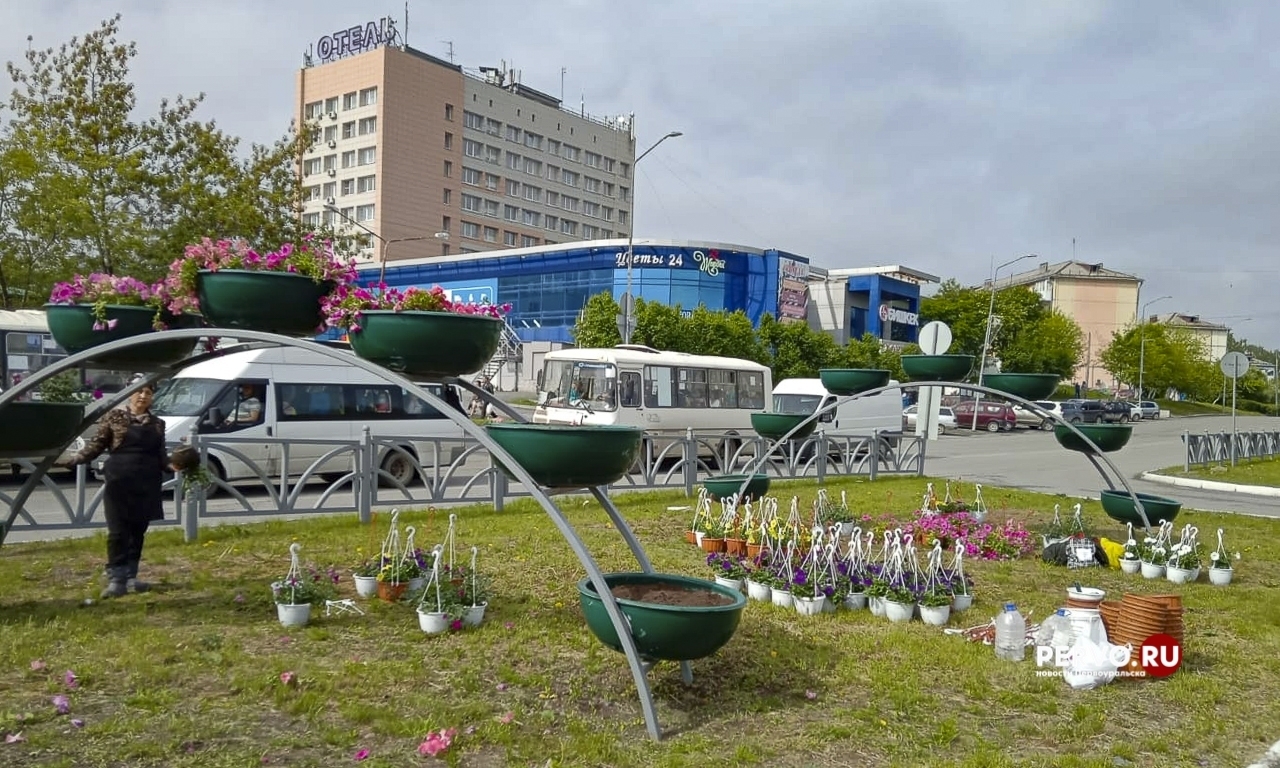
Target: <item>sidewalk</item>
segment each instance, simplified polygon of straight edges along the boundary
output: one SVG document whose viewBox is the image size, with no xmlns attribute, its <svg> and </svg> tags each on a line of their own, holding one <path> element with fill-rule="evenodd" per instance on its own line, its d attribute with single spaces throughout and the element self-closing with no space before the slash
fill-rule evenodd
<svg viewBox="0 0 1280 768">
<path fill-rule="evenodd" d="M 1142 472 L 1140 479 L 1151 482 L 1180 487 L 1229 493 L 1239 493 L 1249 495 L 1280 498 L 1280 487 L 1249 485 L 1244 485 L 1192 478 L 1187 478 L 1164 475 L 1153 472 Z"/>
</svg>

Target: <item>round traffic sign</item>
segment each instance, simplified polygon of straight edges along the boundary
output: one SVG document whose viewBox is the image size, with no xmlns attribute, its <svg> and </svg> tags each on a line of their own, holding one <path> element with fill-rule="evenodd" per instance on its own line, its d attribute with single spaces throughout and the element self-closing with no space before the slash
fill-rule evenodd
<svg viewBox="0 0 1280 768">
<path fill-rule="evenodd" d="M 919 331 L 918 343 L 923 353 L 929 355 L 945 354 L 952 344 L 953 338 L 949 326 L 940 321 L 930 321 Z"/>
<path fill-rule="evenodd" d="M 1220 362 L 1220 368 L 1225 375 L 1230 378 L 1235 379 L 1242 377 L 1250 369 L 1250 362 L 1247 356 L 1243 353 L 1236 351 L 1225 354 Z"/>
</svg>

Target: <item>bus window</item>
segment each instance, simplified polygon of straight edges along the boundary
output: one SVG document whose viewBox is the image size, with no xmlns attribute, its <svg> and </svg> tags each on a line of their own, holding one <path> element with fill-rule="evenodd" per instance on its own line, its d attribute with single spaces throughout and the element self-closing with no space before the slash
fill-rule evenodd
<svg viewBox="0 0 1280 768">
<path fill-rule="evenodd" d="M 736 386 L 736 371 L 710 370 L 708 374 L 709 404 L 710 408 L 738 408 L 738 401 Z"/>
<path fill-rule="evenodd" d="M 679 371 L 683 400 L 682 407 L 698 409 L 706 408 L 708 403 L 707 374 L 706 369 L 682 368 Z"/>
<path fill-rule="evenodd" d="M 549 360 L 545 364 L 543 382 L 546 394 L 541 398 L 547 406 L 575 407 L 580 403 L 596 411 L 611 411 L 616 409 L 616 369 L 612 364 L 575 361 Z"/>
<path fill-rule="evenodd" d="M 641 403 L 641 379 L 639 373 L 627 371 L 621 374 L 620 385 L 621 401 L 622 407 L 639 407 Z"/>
<path fill-rule="evenodd" d="M 761 373 L 748 372 L 738 374 L 738 395 L 740 407 L 759 410 L 764 408 L 764 394 L 763 377 Z"/>
<path fill-rule="evenodd" d="M 673 369 L 666 366 L 645 366 L 645 407 L 671 407 L 675 406 L 673 387 Z"/>
</svg>

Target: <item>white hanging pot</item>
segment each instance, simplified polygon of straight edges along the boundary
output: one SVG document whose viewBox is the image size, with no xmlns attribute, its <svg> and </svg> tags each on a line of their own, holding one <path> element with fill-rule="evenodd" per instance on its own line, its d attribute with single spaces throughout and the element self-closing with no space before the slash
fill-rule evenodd
<svg viewBox="0 0 1280 768">
<path fill-rule="evenodd" d="M 407 580 L 407 592 L 414 593 L 424 589 L 427 581 L 426 577 L 420 576 Z"/>
<path fill-rule="evenodd" d="M 963 594 L 959 595 L 953 595 L 951 610 L 956 613 L 964 612 L 972 606 L 973 598 L 973 594 Z"/>
<path fill-rule="evenodd" d="M 442 633 L 448 630 L 451 623 L 448 614 L 436 612 L 426 612 L 418 610 L 419 623 L 422 631 L 429 634 L 437 634 Z"/>
<path fill-rule="evenodd" d="M 835 613 L 837 607 L 834 600 L 824 595 L 822 603 L 822 613 Z"/>
<path fill-rule="evenodd" d="M 822 607 L 825 600 L 824 596 L 816 597 L 794 597 L 793 600 L 795 608 L 800 615 L 807 616 L 815 616 L 822 612 Z"/>
<path fill-rule="evenodd" d="M 792 607 L 792 593 L 786 590 L 774 589 L 771 592 L 771 598 L 774 605 L 783 608 L 788 608 Z"/>
<path fill-rule="evenodd" d="M 367 598 L 376 596 L 377 590 L 377 576 L 362 576 L 353 574 L 353 580 L 355 584 L 357 595 L 361 597 Z"/>
<path fill-rule="evenodd" d="M 859 593 L 850 593 L 845 596 L 843 603 L 844 607 L 851 610 L 861 610 L 867 608 L 868 599 L 865 593 L 857 592 Z"/>
<path fill-rule="evenodd" d="M 1210 568 L 1208 572 L 1210 583 L 1217 586 L 1225 586 L 1231 583 L 1234 573 L 1233 568 Z"/>
<path fill-rule="evenodd" d="M 868 606 L 873 616 L 878 617 L 885 617 L 885 606 L 886 602 L 884 598 L 879 596 L 869 597 Z"/>
<path fill-rule="evenodd" d="M 1140 560 L 1134 559 L 1120 559 L 1120 567 L 1123 573 L 1132 575 L 1137 573 L 1141 570 L 1142 564 Z"/>
<path fill-rule="evenodd" d="M 771 586 L 748 579 L 746 583 L 748 597 L 753 600 L 760 601 L 770 601 L 772 591 Z"/>
<path fill-rule="evenodd" d="M 487 602 L 467 607 L 463 617 L 463 625 L 466 627 L 472 627 L 479 626 L 483 620 L 484 615 L 487 607 Z"/>
<path fill-rule="evenodd" d="M 892 622 L 908 622 L 913 618 L 916 607 L 915 603 L 899 603 L 885 599 L 884 603 L 885 609 L 885 616 Z"/>
<path fill-rule="evenodd" d="M 733 579 L 717 576 L 715 579 L 716 584 L 741 593 L 743 586 L 743 580 L 739 579 Z"/>
<path fill-rule="evenodd" d="M 1144 578 L 1151 579 L 1157 579 L 1164 576 L 1165 566 L 1146 562 L 1141 562 L 1141 572 Z"/>
<path fill-rule="evenodd" d="M 1166 577 L 1169 582 L 1176 584 L 1184 584 L 1191 580 L 1193 573 L 1192 569 L 1176 567 L 1166 567 Z"/>
<path fill-rule="evenodd" d="M 310 603 L 300 604 L 295 604 L 277 603 L 278 618 L 281 624 L 286 627 L 297 627 L 306 625 L 309 621 L 312 607 Z"/>
<path fill-rule="evenodd" d="M 928 606 L 920 605 L 919 610 L 922 621 L 927 625 L 936 626 L 945 626 L 949 620 L 951 611 L 951 606 L 947 605 L 941 606 Z"/>
</svg>

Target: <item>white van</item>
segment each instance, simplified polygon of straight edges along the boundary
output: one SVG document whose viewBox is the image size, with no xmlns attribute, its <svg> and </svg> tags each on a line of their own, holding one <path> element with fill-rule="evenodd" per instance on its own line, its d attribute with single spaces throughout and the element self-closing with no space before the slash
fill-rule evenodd
<svg viewBox="0 0 1280 768">
<path fill-rule="evenodd" d="M 151 410 L 165 421 L 168 441 L 187 439 L 194 427 L 201 436 L 246 438 L 359 440 L 366 424 L 374 437 L 409 437 L 401 448 L 428 465 L 436 461 L 436 445 L 441 446 L 441 462 L 454 460 L 465 447 L 460 443 L 432 443 L 431 438 L 463 438 L 463 429 L 426 402 L 364 370 L 311 351 L 293 348 L 273 348 L 236 352 L 190 366 L 160 384 Z M 228 444 L 276 478 L 281 474 L 282 448 L 278 442 L 248 443 Z M 255 470 L 224 450 L 210 449 L 210 472 L 227 481 L 256 478 Z M 288 475 L 299 476 L 336 445 L 295 444 L 288 446 Z M 403 484 L 414 481 L 415 465 L 403 454 L 388 448 L 378 458 L 380 468 Z M 352 454 L 343 452 L 317 468 L 318 473 L 330 477 L 352 471 Z M 437 384 L 421 384 L 462 412 L 462 405 L 455 389 Z"/>
<path fill-rule="evenodd" d="M 829 412 L 820 417 L 820 422 L 828 434 L 835 433 L 858 435 L 870 435 L 876 431 L 901 431 L 903 406 L 901 391 L 892 388 L 876 395 L 843 401 L 834 412 Z M 829 405 L 838 398 L 827 391 L 819 378 L 791 378 L 777 383 L 773 390 L 773 411 L 780 413 L 812 413 L 818 409 Z"/>
</svg>

